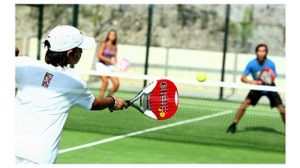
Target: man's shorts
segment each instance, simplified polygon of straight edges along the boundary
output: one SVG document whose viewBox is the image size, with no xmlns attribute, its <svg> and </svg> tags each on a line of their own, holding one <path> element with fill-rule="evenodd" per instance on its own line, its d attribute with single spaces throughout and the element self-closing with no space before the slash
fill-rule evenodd
<svg viewBox="0 0 300 168">
<path fill-rule="evenodd" d="M 250 90 L 250 91 L 247 96 L 246 98 L 250 99 L 251 101 L 251 105 L 255 106 L 258 102 L 262 96 L 267 96 L 270 102 L 270 104 L 271 108 L 275 107 L 279 105 L 283 104 L 279 94 L 277 92 L 269 91 Z"/>
</svg>

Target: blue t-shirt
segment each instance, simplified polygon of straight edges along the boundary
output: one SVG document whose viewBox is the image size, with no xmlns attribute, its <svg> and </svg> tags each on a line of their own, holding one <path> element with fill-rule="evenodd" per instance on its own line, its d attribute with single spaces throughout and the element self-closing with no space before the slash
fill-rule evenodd
<svg viewBox="0 0 300 168">
<path fill-rule="evenodd" d="M 271 60 L 267 59 L 265 61 L 263 65 L 260 65 L 256 58 L 254 59 L 248 63 L 243 73 L 244 76 L 249 76 L 247 75 L 251 74 L 254 80 L 258 80 L 257 79 L 260 73 L 260 71 L 264 69 L 265 68 L 271 68 L 274 72 L 276 77 L 277 75 L 277 74 L 276 70 L 275 65 Z"/>
</svg>

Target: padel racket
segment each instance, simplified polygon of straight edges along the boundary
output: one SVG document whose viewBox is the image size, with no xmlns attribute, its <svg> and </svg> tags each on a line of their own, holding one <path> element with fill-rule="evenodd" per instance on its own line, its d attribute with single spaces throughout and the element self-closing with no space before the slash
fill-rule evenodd
<svg viewBox="0 0 300 168">
<path fill-rule="evenodd" d="M 118 61 L 117 65 L 117 69 L 124 72 L 129 70 L 130 69 L 131 63 L 129 59 L 127 58 L 123 58 L 119 61 Z"/>
<path fill-rule="evenodd" d="M 153 119 L 158 120 L 165 120 L 171 118 L 176 112 L 178 108 L 179 98 L 178 92 L 176 86 L 172 81 L 165 79 L 160 79 L 152 82 L 143 89 L 134 97 L 130 100 L 125 101 L 129 104 L 129 106 L 133 107 L 143 114 Z M 133 104 L 138 100 L 139 100 L 139 104 Z"/>
<path fill-rule="evenodd" d="M 272 85 L 274 83 L 275 79 L 275 75 L 274 71 L 270 68 L 264 68 L 260 73 L 258 77 L 258 80 L 262 82 L 263 85 Z"/>
</svg>

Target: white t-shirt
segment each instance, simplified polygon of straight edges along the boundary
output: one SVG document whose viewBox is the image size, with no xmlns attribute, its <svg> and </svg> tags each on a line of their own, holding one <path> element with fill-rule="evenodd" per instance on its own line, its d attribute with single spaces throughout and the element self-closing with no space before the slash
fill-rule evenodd
<svg viewBox="0 0 300 168">
<path fill-rule="evenodd" d="M 77 76 L 68 68 L 57 67 L 26 57 L 16 57 L 15 65 L 16 67 L 16 82 L 18 90 L 15 100 L 16 100 L 16 156 L 25 158 L 38 163 L 54 163 L 58 153 L 58 146 L 62 130 L 68 114 L 68 111 L 72 106 L 77 104 L 87 109 L 91 109 L 93 102 L 95 98 L 89 90 L 88 91 L 87 84 L 81 78 Z"/>
</svg>

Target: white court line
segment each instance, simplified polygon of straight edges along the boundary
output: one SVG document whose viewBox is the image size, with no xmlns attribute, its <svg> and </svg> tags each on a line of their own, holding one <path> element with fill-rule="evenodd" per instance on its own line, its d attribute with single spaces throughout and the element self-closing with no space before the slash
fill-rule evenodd
<svg viewBox="0 0 300 168">
<path fill-rule="evenodd" d="M 112 137 L 104 139 L 90 143 L 73 147 L 65 149 L 60 150 L 59 153 L 60 154 L 70 152 L 72 151 L 81 149 L 86 148 L 97 145 L 114 141 L 129 137 L 130 137 L 146 133 L 155 131 L 172 127 L 180 125 L 187 124 L 195 122 L 212 118 L 221 116 L 232 113 L 234 111 L 232 110 L 227 110 L 225 111 L 213 114 L 185 120 L 173 123 L 147 129 L 126 134 Z"/>
</svg>

